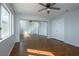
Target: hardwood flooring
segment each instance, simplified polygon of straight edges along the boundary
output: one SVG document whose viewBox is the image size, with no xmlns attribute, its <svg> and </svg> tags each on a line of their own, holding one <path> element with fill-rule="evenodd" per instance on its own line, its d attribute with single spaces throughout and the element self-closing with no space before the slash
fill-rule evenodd
<svg viewBox="0 0 79 59">
<path fill-rule="evenodd" d="M 44 39 L 40 38 L 42 39 L 38 38 L 35 38 L 31 37 L 33 38 L 22 39 L 22 41 L 15 44 L 15 45 L 10 55 L 11 56 L 79 56 L 79 47 L 77 47 L 67 44 L 62 41 L 57 40 L 52 38 L 51 39 L 43 38 Z"/>
</svg>

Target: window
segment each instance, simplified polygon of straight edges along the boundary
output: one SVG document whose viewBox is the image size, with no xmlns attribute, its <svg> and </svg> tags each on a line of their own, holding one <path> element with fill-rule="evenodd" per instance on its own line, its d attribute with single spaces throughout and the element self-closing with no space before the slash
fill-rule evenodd
<svg viewBox="0 0 79 59">
<path fill-rule="evenodd" d="M 20 20 L 21 28 L 21 33 L 20 31 L 21 35 L 23 32 L 31 34 L 34 34 L 47 36 L 48 32 L 47 34 L 47 30 L 48 22 L 46 21 L 32 21 L 32 22 L 24 20 Z"/>
<path fill-rule="evenodd" d="M 9 13 L 5 7 L 1 5 L 1 29 L 2 27 L 1 34 L 1 38 L 3 39 L 5 37 L 9 37 L 9 24 L 10 14 Z"/>
<path fill-rule="evenodd" d="M 0 21 L 1 25 L 1 39 L 5 39 L 9 37 L 14 34 L 14 17 L 10 10 L 8 9 L 6 5 L 2 4 L 1 7 L 1 21 L 0 19 L 1 23 Z"/>
</svg>

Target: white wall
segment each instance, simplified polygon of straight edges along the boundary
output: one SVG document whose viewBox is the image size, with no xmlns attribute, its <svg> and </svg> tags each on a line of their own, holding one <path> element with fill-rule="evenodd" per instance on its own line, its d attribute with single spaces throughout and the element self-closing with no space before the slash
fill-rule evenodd
<svg viewBox="0 0 79 59">
<path fill-rule="evenodd" d="M 79 47 L 79 9 L 77 10 L 76 10 L 67 14 L 65 15 L 67 16 L 64 16 L 65 21 L 64 22 L 64 26 L 65 28 L 64 27 L 65 31 L 65 37 L 64 35 L 65 40 L 64 38 L 65 42 L 67 42 L 68 43 Z"/>
<path fill-rule="evenodd" d="M 51 20 L 51 37 L 54 38 L 64 41 L 64 18 L 58 17 L 59 18 L 55 18 Z"/>
<path fill-rule="evenodd" d="M 15 19 L 14 24 L 15 22 L 14 26 L 15 30 L 14 28 L 15 32 L 15 36 L 16 42 L 19 42 L 20 40 L 19 41 L 20 37 L 20 19 L 16 17 L 16 16 L 15 14 Z"/>
<path fill-rule="evenodd" d="M 15 38 L 13 34 L 12 36 L 2 41 L 0 41 L 0 56 L 8 56 L 10 53 L 15 43 Z M 13 14 L 13 10 L 12 10 L 10 5 L 8 4 L 6 4 L 10 9 Z"/>
<path fill-rule="evenodd" d="M 68 12 L 63 15 L 53 18 L 52 17 L 51 23 L 52 21 L 51 25 L 52 23 L 52 29 L 51 32 L 52 30 L 51 36 L 52 38 L 56 38 L 57 39 L 65 42 L 66 43 L 74 45 L 79 47 L 79 9 L 77 10 L 73 10 L 75 11 Z"/>
</svg>

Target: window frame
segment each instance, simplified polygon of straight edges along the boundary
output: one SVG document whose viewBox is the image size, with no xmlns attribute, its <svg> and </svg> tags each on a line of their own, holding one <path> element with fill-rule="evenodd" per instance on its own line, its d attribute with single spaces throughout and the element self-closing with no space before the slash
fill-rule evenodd
<svg viewBox="0 0 79 59">
<path fill-rule="evenodd" d="M 7 7 L 3 4 L 1 4 L 1 8 L 2 6 L 7 12 L 9 14 L 8 25 L 10 25 L 9 22 L 10 24 L 10 12 L 9 12 Z M 3 37 L 1 37 L 2 40 L 7 39 L 9 37 L 10 33 L 9 33 Z M 7 27 L 10 28 L 9 26 Z M 10 32 L 10 29 L 9 30 Z M 1 33 L 1 35 L 2 35 L 2 34 Z"/>
<path fill-rule="evenodd" d="M 14 35 L 14 16 L 15 15 L 11 14 L 11 35 Z"/>
<path fill-rule="evenodd" d="M 4 8 L 5 8 L 6 11 L 9 13 L 9 34 L 2 38 L 1 38 L 1 40 L 4 40 L 8 38 L 14 34 L 14 16 L 13 13 L 9 9 L 6 4 L 3 3 L 0 4 L 0 15 L 1 15 L 1 6 Z M 0 23 L 1 23 L 1 18 L 0 18 Z M 0 34 L 0 38 L 2 34 Z M 1 27 L 1 25 L 0 26 Z M 1 16 L 0 16 L 1 17 Z"/>
</svg>

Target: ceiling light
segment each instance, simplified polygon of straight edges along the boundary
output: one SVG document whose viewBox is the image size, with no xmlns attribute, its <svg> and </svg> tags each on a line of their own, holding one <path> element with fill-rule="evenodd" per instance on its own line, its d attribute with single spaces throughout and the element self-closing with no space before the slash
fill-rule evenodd
<svg viewBox="0 0 79 59">
<path fill-rule="evenodd" d="M 48 11 L 50 11 L 49 7 L 47 10 Z"/>
</svg>

